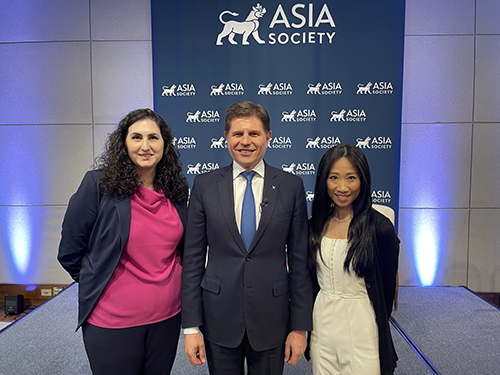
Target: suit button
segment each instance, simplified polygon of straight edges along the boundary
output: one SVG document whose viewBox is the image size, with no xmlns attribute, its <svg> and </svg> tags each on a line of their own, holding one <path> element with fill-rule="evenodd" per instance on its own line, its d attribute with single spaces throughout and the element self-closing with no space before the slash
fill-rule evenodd
<svg viewBox="0 0 500 375">
<path fill-rule="evenodd" d="M 371 288 L 371 284 L 370 283 L 366 283 L 366 288 Z"/>
<path fill-rule="evenodd" d="M 245 259 L 247 262 L 251 260 L 251 257 L 249 256 L 248 255 Z"/>
</svg>

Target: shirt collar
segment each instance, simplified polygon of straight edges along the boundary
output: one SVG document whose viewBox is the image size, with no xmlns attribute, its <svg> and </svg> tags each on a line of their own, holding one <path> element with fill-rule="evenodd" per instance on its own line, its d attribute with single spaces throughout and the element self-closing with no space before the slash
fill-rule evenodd
<svg viewBox="0 0 500 375">
<path fill-rule="evenodd" d="M 264 178 L 265 168 L 265 164 L 263 160 L 261 160 L 252 170 L 256 172 L 257 174 L 263 178 Z M 237 163 L 233 161 L 233 180 L 238 177 L 241 173 L 245 171 L 245 169 Z"/>
</svg>

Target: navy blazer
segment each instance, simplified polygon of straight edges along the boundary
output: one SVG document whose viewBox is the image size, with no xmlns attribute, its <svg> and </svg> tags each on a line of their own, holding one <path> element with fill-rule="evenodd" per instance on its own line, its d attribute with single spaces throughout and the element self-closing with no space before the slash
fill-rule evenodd
<svg viewBox="0 0 500 375">
<path fill-rule="evenodd" d="M 129 238 L 131 217 L 131 197 L 119 197 L 101 194 L 99 184 L 101 171 L 94 170 L 86 173 L 77 191 L 70 199 L 62 226 L 62 237 L 59 247 L 58 260 L 63 267 L 79 285 L 79 308 L 77 329 L 84 323 L 92 311 L 118 264 Z M 174 203 L 184 228 L 186 219 L 186 200 Z M 182 240 L 178 247 L 182 254 Z"/>
<path fill-rule="evenodd" d="M 239 345 L 246 330 L 251 347 L 258 351 L 274 348 L 283 344 L 290 330 L 310 330 L 312 326 L 312 285 L 307 257 L 308 234 L 305 192 L 301 178 L 265 164 L 263 199 L 267 199 L 267 204 L 261 206 L 261 219 L 251 246 L 247 252 L 237 226 L 234 210 L 233 179 L 233 169 L 232 165 L 196 177 L 191 193 L 187 222 L 182 285 L 182 314 L 183 328 L 199 326 L 206 339 L 222 346 L 234 348 Z"/>
</svg>

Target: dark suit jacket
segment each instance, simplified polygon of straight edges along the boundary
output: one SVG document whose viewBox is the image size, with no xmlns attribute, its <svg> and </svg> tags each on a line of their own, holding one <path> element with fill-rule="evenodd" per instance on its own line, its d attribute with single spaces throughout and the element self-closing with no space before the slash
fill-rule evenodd
<svg viewBox="0 0 500 375">
<path fill-rule="evenodd" d="M 100 194 L 99 181 L 101 175 L 100 171 L 89 171 L 85 175 L 81 184 L 77 191 L 70 199 L 62 227 L 62 236 L 59 248 L 58 259 L 62 266 L 79 285 L 79 308 L 77 329 L 83 324 L 90 314 L 117 266 L 129 237 L 131 216 L 131 197 L 119 197 Z M 184 226 L 186 215 L 186 200 L 174 204 Z"/>
<path fill-rule="evenodd" d="M 307 261 L 308 230 L 304 187 L 301 178 L 266 165 L 263 195 L 268 204 L 262 208 L 261 219 L 255 236 L 248 252 L 239 233 L 234 213 L 233 176 L 232 165 L 196 177 L 190 197 L 183 268 L 182 295 L 182 312 L 183 328 L 200 326 L 206 339 L 224 347 L 235 347 L 239 345 L 246 330 L 250 343 L 254 350 L 263 351 L 283 344 L 290 330 L 308 330 L 312 328 L 312 286 Z M 208 246 L 208 262 L 205 266 Z"/>
</svg>

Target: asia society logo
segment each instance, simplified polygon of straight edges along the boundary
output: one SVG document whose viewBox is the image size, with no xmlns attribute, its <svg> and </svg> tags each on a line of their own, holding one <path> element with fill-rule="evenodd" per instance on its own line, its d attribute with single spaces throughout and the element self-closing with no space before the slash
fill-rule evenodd
<svg viewBox="0 0 500 375">
<path fill-rule="evenodd" d="M 259 3 L 253 6 L 244 20 L 237 13 L 227 10 L 222 11 L 219 15 L 219 20 L 222 25 L 222 29 L 216 39 L 216 45 L 223 45 L 228 42 L 233 45 L 248 45 L 252 43 L 273 45 L 278 44 L 332 44 L 336 32 L 332 30 L 336 26 L 328 5 L 324 4 L 318 12 L 313 3 L 307 4 L 299 3 L 292 5 L 290 9 L 285 10 L 280 3 L 276 8 L 267 29 L 281 28 L 285 30 L 281 32 L 269 32 L 266 36 L 262 26 L 267 10 Z"/>
<path fill-rule="evenodd" d="M 375 83 L 369 82 L 365 84 L 360 82 L 357 86 L 356 94 L 362 95 L 366 94 L 375 95 L 385 95 L 393 93 L 393 87 L 391 82 L 380 81 Z"/>
<path fill-rule="evenodd" d="M 184 83 L 186 84 L 173 84 L 169 86 L 164 85 L 162 88 L 162 92 L 161 96 L 192 96 L 196 95 L 196 90 L 194 85 L 192 84 Z"/>
<path fill-rule="evenodd" d="M 196 141 L 194 137 L 184 136 L 186 137 L 174 137 L 174 139 L 173 144 L 179 149 L 192 149 L 196 148 Z"/>
<path fill-rule="evenodd" d="M 209 172 L 214 170 L 219 169 L 219 167 L 218 163 L 199 163 L 199 162 L 195 164 L 188 164 L 187 166 L 188 168 L 186 174 L 200 174 Z"/>
<path fill-rule="evenodd" d="M 219 122 L 220 120 L 220 115 L 218 111 L 216 110 L 197 110 L 193 112 L 187 112 L 186 117 L 187 115 L 186 122 L 189 123 L 210 123 Z"/>
<path fill-rule="evenodd" d="M 339 111 L 331 111 L 331 115 L 330 122 L 362 122 L 366 121 L 367 116 L 363 109 L 349 109 L 347 110 L 343 109 Z"/>
<path fill-rule="evenodd" d="M 316 114 L 314 109 L 300 109 L 298 110 L 294 109 L 290 111 L 283 111 L 282 114 L 281 122 L 311 122 L 316 121 Z"/>
<path fill-rule="evenodd" d="M 342 143 L 339 137 L 332 136 L 328 136 L 322 137 L 318 136 L 314 138 L 307 138 L 307 140 L 305 148 L 320 149 L 330 148 L 334 146 Z"/>
<path fill-rule="evenodd" d="M 284 136 L 273 136 L 269 141 L 268 147 L 270 148 L 277 149 L 288 149 L 292 148 L 292 142 L 290 137 Z"/>
<path fill-rule="evenodd" d="M 342 87 L 340 83 L 336 82 L 329 82 L 323 83 L 319 82 L 315 84 L 311 83 L 307 85 L 308 89 L 306 93 L 308 95 L 338 95 L 342 93 Z"/>
<path fill-rule="evenodd" d="M 293 93 L 293 89 L 291 84 L 289 83 L 282 82 L 278 83 L 274 83 L 270 82 L 266 84 L 260 84 L 258 85 L 259 89 L 258 91 L 258 95 L 292 95 Z"/>
<path fill-rule="evenodd" d="M 363 149 L 391 149 L 392 147 L 392 141 L 390 137 L 378 136 L 380 137 L 372 137 L 368 136 L 364 138 L 356 138 L 356 147 Z"/>
<path fill-rule="evenodd" d="M 244 89 L 243 85 L 239 83 L 221 83 L 218 85 L 212 85 L 211 88 L 210 96 L 220 96 L 222 95 L 227 96 L 234 95 L 232 96 L 239 95 L 244 95 L 245 90 Z"/>
<path fill-rule="evenodd" d="M 211 140 L 211 144 L 210 148 L 227 148 L 227 143 L 226 139 L 222 136 L 218 138 L 212 138 Z"/>
<path fill-rule="evenodd" d="M 313 163 L 293 163 L 289 164 L 282 164 L 282 170 L 289 173 L 297 175 L 315 175 L 315 167 Z"/>
<path fill-rule="evenodd" d="M 372 191 L 371 197 L 373 203 L 390 203 L 392 198 L 391 199 L 391 195 L 389 191 L 382 190 L 378 190 L 376 191 Z"/>
</svg>

